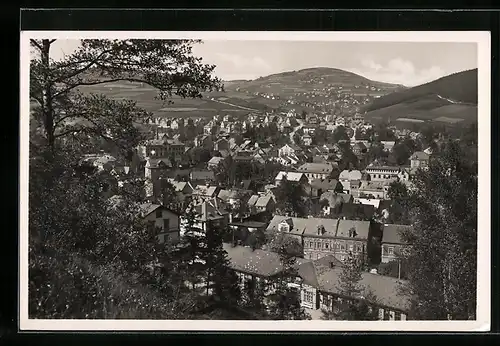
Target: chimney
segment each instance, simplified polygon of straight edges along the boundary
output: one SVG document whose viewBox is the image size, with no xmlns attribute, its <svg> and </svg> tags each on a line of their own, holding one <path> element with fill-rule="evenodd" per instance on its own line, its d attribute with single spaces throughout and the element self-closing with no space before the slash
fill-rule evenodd
<svg viewBox="0 0 500 346">
<path fill-rule="evenodd" d="M 330 262 L 329 265 L 330 263 L 330 268 L 334 268 L 335 266 L 334 262 Z"/>
</svg>

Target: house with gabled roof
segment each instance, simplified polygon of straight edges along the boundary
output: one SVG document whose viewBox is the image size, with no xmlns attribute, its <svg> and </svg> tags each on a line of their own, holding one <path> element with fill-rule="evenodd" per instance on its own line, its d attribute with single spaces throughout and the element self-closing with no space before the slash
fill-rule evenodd
<svg viewBox="0 0 500 346">
<path fill-rule="evenodd" d="M 281 156 L 285 156 L 296 155 L 303 152 L 303 150 L 300 146 L 293 144 L 286 144 L 279 148 L 278 151 L 278 155 Z"/>
<path fill-rule="evenodd" d="M 180 214 L 170 209 L 159 204 L 148 203 L 144 203 L 139 206 L 141 216 L 147 223 L 147 227 L 156 237 L 161 245 L 168 242 L 177 242 L 180 237 Z"/>
<path fill-rule="evenodd" d="M 329 255 L 314 261 L 309 259 L 297 258 L 294 266 L 297 270 L 297 277 L 289 277 L 288 286 L 299 293 L 301 306 L 314 310 L 324 309 L 331 311 L 335 305 L 347 300 L 355 300 L 368 299 L 361 294 L 355 297 L 342 295 L 338 287 L 339 278 L 344 265 L 333 256 Z M 262 285 L 265 295 L 264 304 L 268 303 L 267 297 L 273 293 L 273 279 L 283 272 L 284 268 L 280 259 L 279 254 L 269 251 L 224 243 L 223 248 L 228 253 L 229 266 L 237 274 L 241 289 L 250 289 L 258 284 Z M 361 277 L 361 283 L 363 287 L 375 293 L 377 301 L 365 300 L 371 309 L 378 311 L 380 320 L 406 320 L 408 314 L 410 299 L 399 290 L 408 282 L 390 277 L 362 272 Z"/>
<path fill-rule="evenodd" d="M 217 198 L 211 198 L 200 201 L 198 204 L 194 204 L 194 211 L 196 215 L 194 227 L 202 232 L 206 232 L 210 227 L 215 227 L 226 230 L 228 229 L 230 218 L 229 212 L 227 210 L 227 206 L 224 202 Z"/>
<path fill-rule="evenodd" d="M 275 183 L 278 187 L 282 180 L 286 179 L 286 180 L 304 185 L 308 184 L 308 180 L 305 174 L 298 172 L 292 172 L 280 171 L 275 178 Z"/>
<path fill-rule="evenodd" d="M 418 168 L 425 169 L 428 167 L 430 158 L 430 154 L 429 154 L 424 151 L 417 151 L 412 154 L 410 158 L 410 167 L 412 170 Z"/>
<path fill-rule="evenodd" d="M 402 236 L 402 232 L 406 231 L 411 230 L 411 226 L 407 225 L 389 224 L 384 224 L 382 228 L 381 253 L 381 262 L 384 263 L 390 262 L 398 259 L 407 243 L 403 240 Z"/>
<path fill-rule="evenodd" d="M 221 157 L 214 156 L 209 160 L 207 164 L 207 168 L 210 170 L 216 169 L 221 164 L 225 161 L 225 158 Z"/>
<path fill-rule="evenodd" d="M 330 163 L 323 164 L 321 163 L 305 163 L 299 167 L 297 171 L 305 174 L 310 182 L 314 179 L 327 179 L 334 170 L 334 165 Z"/>
<path fill-rule="evenodd" d="M 392 277 L 364 272 L 361 273 L 360 285 L 364 288 L 358 296 L 344 296 L 339 288 L 339 280 L 342 274 L 343 269 L 343 265 L 335 260 L 332 256 L 326 256 L 317 260 L 304 262 L 298 266 L 298 274 L 301 279 L 301 306 L 315 310 L 319 310 L 334 311 L 336 304 L 341 304 L 346 301 L 359 301 L 364 300 L 372 311 L 377 312 L 379 320 L 407 320 L 410 307 L 410 297 L 401 289 L 409 284 L 407 281 L 397 279 Z M 371 297 L 365 297 L 364 293 L 369 290 L 378 298 L 372 302 Z"/>
</svg>

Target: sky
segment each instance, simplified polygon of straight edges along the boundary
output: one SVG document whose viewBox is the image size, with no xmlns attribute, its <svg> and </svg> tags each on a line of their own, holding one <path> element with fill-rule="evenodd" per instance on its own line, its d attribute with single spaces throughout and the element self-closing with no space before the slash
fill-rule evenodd
<svg viewBox="0 0 500 346">
<path fill-rule="evenodd" d="M 203 58 L 203 62 L 216 65 L 215 74 L 223 80 L 252 79 L 276 73 L 314 67 L 329 67 L 350 71 L 376 81 L 414 86 L 428 82 L 450 74 L 478 67 L 476 43 L 402 42 L 360 42 L 310 41 L 255 41 L 241 40 L 235 41 L 226 40 L 222 41 L 206 41 L 193 47 L 193 54 Z M 57 40 L 52 47 L 51 54 L 53 59 L 61 59 L 65 54 L 69 54 L 80 45 L 78 40 Z"/>
</svg>

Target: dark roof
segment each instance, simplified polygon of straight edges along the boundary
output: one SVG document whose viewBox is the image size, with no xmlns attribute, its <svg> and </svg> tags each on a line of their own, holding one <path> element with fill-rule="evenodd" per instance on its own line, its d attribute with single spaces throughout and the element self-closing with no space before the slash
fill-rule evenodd
<svg viewBox="0 0 500 346">
<path fill-rule="evenodd" d="M 430 156 L 430 155 L 422 151 L 418 151 L 414 153 L 413 153 L 411 157 L 409 158 L 412 160 L 428 160 Z"/>
<path fill-rule="evenodd" d="M 140 212 L 142 217 L 146 217 L 147 216 L 153 212 L 158 209 L 167 210 L 176 215 L 180 215 L 179 213 L 171 209 L 166 207 L 159 204 L 147 203 L 143 203 L 139 205 Z"/>
<path fill-rule="evenodd" d="M 228 255 L 231 265 L 234 270 L 256 275 L 269 277 L 277 274 L 283 270 L 279 255 L 279 254 L 273 252 L 257 249 L 252 252 L 252 248 L 239 246 L 234 247 L 230 244 L 224 243 L 223 246 Z M 308 261 L 300 258 L 296 258 L 297 267 Z"/>
<path fill-rule="evenodd" d="M 401 231 L 409 229 L 411 229 L 411 226 L 406 225 L 388 224 L 384 224 L 383 231 L 382 239 L 381 243 L 400 244 L 405 244 L 405 243 L 401 238 Z"/>
<path fill-rule="evenodd" d="M 386 276 L 363 272 L 360 283 L 363 287 L 371 290 L 377 298 L 376 304 L 405 311 L 409 309 L 410 303 L 409 298 L 401 294 L 400 287 L 406 284 L 406 281 Z M 311 263 L 305 263 L 299 266 L 298 272 L 306 284 L 310 285 L 321 291 L 335 294 L 339 294 L 338 284 L 342 271 L 342 264 L 336 265 L 332 268 L 329 264 L 325 265 L 324 261 L 329 261 L 329 259 L 320 259 Z"/>
<path fill-rule="evenodd" d="M 342 204 L 340 213 L 342 217 L 350 218 L 353 217 L 358 217 L 366 219 L 371 219 L 375 213 L 375 209 L 374 205 L 370 205 L 358 203 L 345 203 Z"/>
<path fill-rule="evenodd" d="M 337 186 L 339 183 L 339 181 L 335 179 L 316 179 L 311 181 L 310 185 L 311 187 L 319 190 L 320 189 L 324 191 L 331 190 L 335 190 Z"/>
<path fill-rule="evenodd" d="M 302 278 L 303 282 L 304 283 L 313 287 L 319 287 L 318 281 L 317 280 L 317 276 L 315 271 L 315 267 L 313 262 L 307 262 L 299 266 L 298 271 L 298 275 Z"/>
<path fill-rule="evenodd" d="M 365 240 L 368 239 L 369 232 L 370 226 L 370 221 L 346 220 L 340 219 L 338 225 L 337 230 L 336 237 L 349 237 L 349 231 L 353 229 L 356 231 L 356 238 Z"/>
<path fill-rule="evenodd" d="M 190 174 L 190 178 L 191 180 L 195 180 L 214 179 L 215 177 L 214 172 L 212 171 L 207 170 L 205 171 L 192 171 Z"/>
<path fill-rule="evenodd" d="M 243 222 L 233 222 L 229 224 L 232 226 L 236 226 L 254 228 L 265 228 L 267 225 L 268 224 L 264 222 L 252 221 L 245 221 Z"/>
</svg>

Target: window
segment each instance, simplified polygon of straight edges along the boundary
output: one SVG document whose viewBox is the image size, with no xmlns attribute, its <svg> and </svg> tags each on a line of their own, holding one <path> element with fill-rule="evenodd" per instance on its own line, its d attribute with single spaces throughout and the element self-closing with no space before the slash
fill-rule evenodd
<svg viewBox="0 0 500 346">
<path fill-rule="evenodd" d="M 401 316 L 401 320 L 406 320 L 406 315 L 402 313 Z"/>
<path fill-rule="evenodd" d="M 352 252 L 354 247 L 351 243 L 349 246 L 349 251 Z"/>
<path fill-rule="evenodd" d="M 313 248 L 313 242 L 309 242 L 309 247 L 312 248 Z"/>
<path fill-rule="evenodd" d="M 154 235 L 156 233 L 155 230 L 155 222 L 153 221 L 148 221 L 147 226 L 149 232 Z"/>
<path fill-rule="evenodd" d="M 309 303 L 313 303 L 313 293 L 310 291 L 304 291 L 304 300 Z"/>
<path fill-rule="evenodd" d="M 343 242 L 341 245 L 340 243 L 341 250 L 345 250 L 345 245 Z"/>
<path fill-rule="evenodd" d="M 393 321 L 394 319 L 395 321 L 395 313 L 394 311 L 390 311 L 389 314 L 389 320 Z"/>
<path fill-rule="evenodd" d="M 330 244 L 326 243 L 324 244 L 326 249 L 328 249 L 329 246 L 328 245 Z"/>
<path fill-rule="evenodd" d="M 169 221 L 171 220 L 167 219 L 164 219 L 163 221 L 163 225 L 164 231 L 168 231 L 170 229 L 169 225 Z"/>
<path fill-rule="evenodd" d="M 388 247 L 387 246 L 383 246 L 383 251 L 386 255 L 388 252 Z"/>
<path fill-rule="evenodd" d="M 393 255 L 394 253 L 394 247 L 389 247 L 388 250 L 389 255 Z"/>
<path fill-rule="evenodd" d="M 156 211 L 156 218 L 161 218 L 162 216 L 162 211 L 159 207 Z"/>
<path fill-rule="evenodd" d="M 362 246 L 361 245 L 357 245 L 356 249 L 357 247 L 357 252 L 362 252 Z"/>
</svg>

